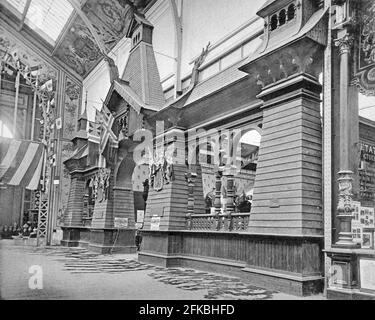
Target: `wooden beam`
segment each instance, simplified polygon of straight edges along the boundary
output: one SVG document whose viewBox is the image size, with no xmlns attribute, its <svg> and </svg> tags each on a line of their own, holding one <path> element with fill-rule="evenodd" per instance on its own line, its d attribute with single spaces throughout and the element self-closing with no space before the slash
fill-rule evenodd
<svg viewBox="0 0 375 320">
<path fill-rule="evenodd" d="M 177 7 L 176 2 L 175 0 L 169 0 L 169 3 L 171 7 L 174 20 L 175 31 L 176 33 L 176 46 L 175 48 L 176 52 L 175 79 L 175 98 L 177 98 L 182 92 L 181 70 L 182 48 L 182 31 L 183 33 L 182 22 L 183 0 L 181 0 L 181 15 L 179 15 Z"/>
<path fill-rule="evenodd" d="M 17 127 L 17 121 L 18 105 L 19 95 L 20 81 L 20 77 L 21 75 L 19 71 L 17 73 L 15 87 L 16 91 L 15 98 L 14 117 L 13 122 L 13 138 L 16 139 Z"/>
<path fill-rule="evenodd" d="M 90 31 L 95 41 L 103 55 L 107 56 L 107 53 L 106 49 L 102 40 L 96 31 L 93 25 L 81 8 L 81 4 L 79 0 L 68 0 L 69 2 L 80 17 L 83 20 L 87 27 Z"/>
<path fill-rule="evenodd" d="M 31 0 L 27 0 L 24 10 L 22 14 L 22 16 L 19 27 L 19 31 L 22 30 L 23 27 L 25 22 L 26 16 L 29 10 L 31 2 Z"/>
</svg>

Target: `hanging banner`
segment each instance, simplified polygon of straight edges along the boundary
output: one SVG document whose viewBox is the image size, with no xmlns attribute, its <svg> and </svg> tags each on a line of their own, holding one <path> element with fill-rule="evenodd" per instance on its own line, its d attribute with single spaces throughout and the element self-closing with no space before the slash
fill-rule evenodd
<svg viewBox="0 0 375 320">
<path fill-rule="evenodd" d="M 0 184 L 25 187 L 29 190 L 35 190 L 38 188 L 43 164 L 44 146 L 40 143 L 29 141 L 24 141 L 4 138 L 0 138 Z"/>
</svg>

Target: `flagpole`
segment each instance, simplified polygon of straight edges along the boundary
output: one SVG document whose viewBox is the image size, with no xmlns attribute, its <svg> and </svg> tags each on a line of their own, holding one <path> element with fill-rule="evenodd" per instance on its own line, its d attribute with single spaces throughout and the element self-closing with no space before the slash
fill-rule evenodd
<svg viewBox="0 0 375 320">
<path fill-rule="evenodd" d="M 35 122 L 36 110 L 37 101 L 37 97 L 38 79 L 38 74 L 36 77 L 36 85 L 34 91 L 33 105 L 32 118 L 31 136 L 31 140 L 34 140 Z"/>
<path fill-rule="evenodd" d="M 2 86 L 2 81 L 3 67 L 3 63 L 1 60 L 0 65 L 0 94 L 1 96 Z"/>
<path fill-rule="evenodd" d="M 16 138 L 16 131 L 18 107 L 19 92 L 20 82 L 20 72 L 18 71 L 17 73 L 15 86 L 16 90 L 15 101 L 14 118 L 13 123 L 13 138 Z"/>
</svg>

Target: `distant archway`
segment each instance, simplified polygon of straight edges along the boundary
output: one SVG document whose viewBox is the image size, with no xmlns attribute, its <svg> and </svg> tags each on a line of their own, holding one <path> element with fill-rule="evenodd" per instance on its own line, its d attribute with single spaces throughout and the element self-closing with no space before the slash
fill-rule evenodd
<svg viewBox="0 0 375 320">
<path fill-rule="evenodd" d="M 11 138 L 12 140 L 13 136 L 12 132 L 9 128 L 1 119 L 0 122 L 0 137 L 9 138 Z"/>
</svg>

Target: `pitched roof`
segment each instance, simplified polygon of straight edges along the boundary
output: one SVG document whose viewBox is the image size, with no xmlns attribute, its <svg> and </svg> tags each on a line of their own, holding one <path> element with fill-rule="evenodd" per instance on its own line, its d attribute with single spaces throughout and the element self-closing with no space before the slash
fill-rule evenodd
<svg viewBox="0 0 375 320">
<path fill-rule="evenodd" d="M 224 70 L 212 77 L 196 85 L 194 89 L 186 103 L 188 105 L 205 97 L 227 86 L 248 76 L 247 74 L 243 72 L 238 69 L 246 59 L 243 59 L 232 66 Z"/>
<path fill-rule="evenodd" d="M 137 113 L 140 113 L 142 109 L 144 109 L 154 111 L 158 111 L 160 108 L 156 106 L 145 104 L 129 85 L 129 83 L 125 81 L 120 79 L 121 80 L 116 80 L 113 82 L 105 100 L 105 104 L 108 105 L 112 96 L 114 91 L 118 93 Z"/>
</svg>

